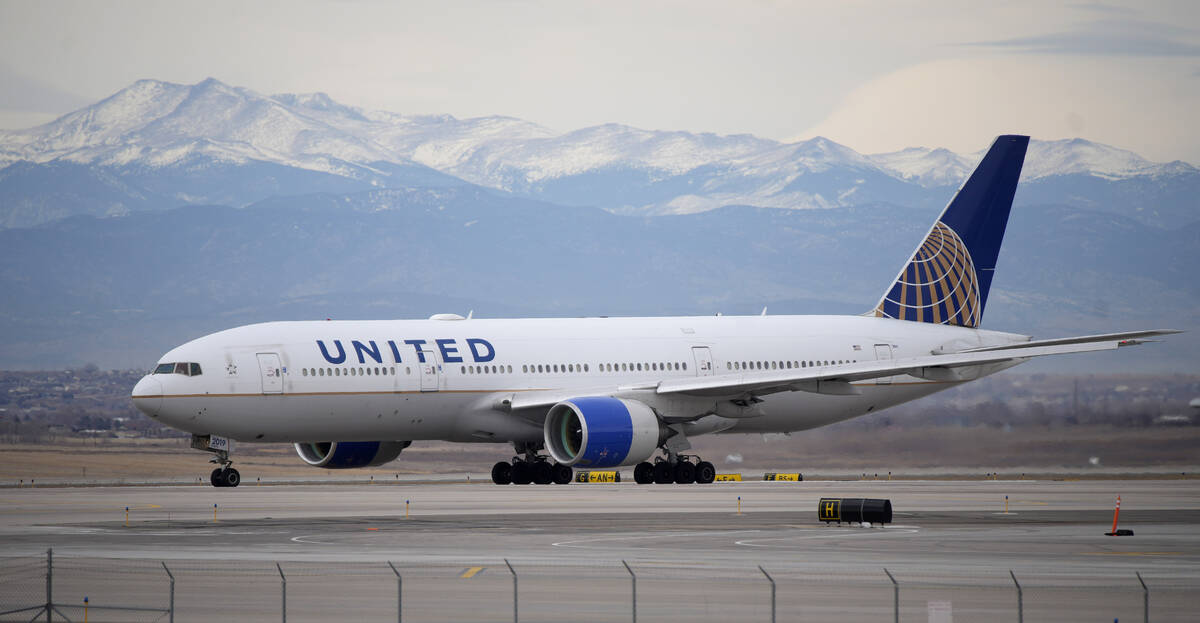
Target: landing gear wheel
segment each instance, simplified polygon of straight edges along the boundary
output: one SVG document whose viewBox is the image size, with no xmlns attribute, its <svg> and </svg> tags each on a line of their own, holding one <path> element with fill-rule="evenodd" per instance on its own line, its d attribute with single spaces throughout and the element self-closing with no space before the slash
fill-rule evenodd
<svg viewBox="0 0 1200 623">
<path fill-rule="evenodd" d="M 711 463 L 706 461 L 702 461 L 696 465 L 695 472 L 695 482 L 699 484 L 709 484 L 714 482 L 716 474 L 715 466 Z"/>
<path fill-rule="evenodd" d="M 573 469 L 569 466 L 557 463 L 552 466 L 553 480 L 554 484 L 569 484 L 573 478 Z"/>
<path fill-rule="evenodd" d="M 637 463 L 634 469 L 634 479 L 637 484 L 650 484 L 654 482 L 654 466 L 648 462 Z"/>
<path fill-rule="evenodd" d="M 221 473 L 222 472 L 221 468 L 215 468 L 211 473 L 210 478 L 210 482 L 213 487 L 224 487 L 224 480 Z"/>
<path fill-rule="evenodd" d="M 539 460 L 532 464 L 532 479 L 535 484 L 542 485 L 546 485 L 551 483 L 553 479 L 553 472 L 550 464 L 546 461 Z"/>
<path fill-rule="evenodd" d="M 224 486 L 229 487 L 237 487 L 241 483 L 240 473 L 235 468 L 229 468 L 224 471 Z"/>
<path fill-rule="evenodd" d="M 653 476 L 655 484 L 668 484 L 674 482 L 674 471 L 670 463 L 663 461 L 653 465 Z"/>
<path fill-rule="evenodd" d="M 674 481 L 678 484 L 691 484 L 695 482 L 696 478 L 696 467 L 689 462 L 681 460 L 675 465 L 674 472 Z"/>
<path fill-rule="evenodd" d="M 517 461 L 512 464 L 511 477 L 512 483 L 518 485 L 527 485 L 531 483 L 533 478 L 533 469 L 531 465 L 524 461 Z"/>
<path fill-rule="evenodd" d="M 504 460 L 494 465 L 491 472 L 491 477 L 494 484 L 501 485 L 507 485 L 512 483 L 512 465 Z"/>
</svg>

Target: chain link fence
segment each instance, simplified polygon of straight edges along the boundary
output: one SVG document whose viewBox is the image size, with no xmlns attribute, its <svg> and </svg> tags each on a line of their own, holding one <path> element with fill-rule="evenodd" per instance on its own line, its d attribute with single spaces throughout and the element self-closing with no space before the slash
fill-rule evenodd
<svg viewBox="0 0 1200 623">
<path fill-rule="evenodd" d="M 1080 579 L 1066 571 L 1041 571 L 1027 574 L 988 571 L 965 576 L 939 577 L 913 570 L 871 568 L 816 574 L 786 569 L 728 567 L 714 564 L 684 566 L 645 561 L 483 560 L 471 563 L 392 564 L 387 562 L 267 561 L 228 559 L 160 561 L 133 559 L 62 557 L 49 552 L 44 557 L 0 558 L 0 621 L 283 621 L 475 621 L 505 623 L 511 621 L 661 621 L 665 622 L 730 621 L 967 621 L 1196 621 L 1198 587 L 1166 576 L 1121 575 Z"/>
</svg>

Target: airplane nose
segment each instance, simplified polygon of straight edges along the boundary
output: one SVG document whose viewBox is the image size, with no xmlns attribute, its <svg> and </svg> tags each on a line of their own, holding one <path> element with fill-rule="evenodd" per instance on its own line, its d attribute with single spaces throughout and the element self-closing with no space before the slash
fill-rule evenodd
<svg viewBox="0 0 1200 623">
<path fill-rule="evenodd" d="M 155 418 L 161 410 L 163 390 L 161 382 L 150 374 L 142 378 L 133 388 L 131 397 L 136 407 L 145 414 Z"/>
</svg>

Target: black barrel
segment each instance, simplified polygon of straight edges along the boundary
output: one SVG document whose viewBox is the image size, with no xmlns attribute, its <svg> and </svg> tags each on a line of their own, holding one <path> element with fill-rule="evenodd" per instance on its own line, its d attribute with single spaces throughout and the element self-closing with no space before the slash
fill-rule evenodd
<svg viewBox="0 0 1200 623">
<path fill-rule="evenodd" d="M 827 523 L 834 522 L 847 522 L 860 523 L 864 522 L 884 524 L 892 522 L 892 507 L 890 500 L 884 499 L 850 498 L 823 498 L 819 500 L 818 519 Z"/>
</svg>

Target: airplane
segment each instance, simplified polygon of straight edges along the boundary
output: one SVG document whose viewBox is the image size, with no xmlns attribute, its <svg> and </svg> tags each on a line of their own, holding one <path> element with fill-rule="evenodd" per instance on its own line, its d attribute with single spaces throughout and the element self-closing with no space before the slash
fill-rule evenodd
<svg viewBox="0 0 1200 623">
<path fill-rule="evenodd" d="M 720 433 L 782 433 L 810 429 L 875 412 L 1005 370 L 1034 357 L 1115 349 L 1179 331 L 1149 330 L 1037 340 L 1029 336 L 981 329 L 980 325 L 1028 144 L 1029 136 L 998 136 L 872 309 L 858 316 L 723 316 L 538 319 L 482 319 L 442 313 L 423 320 L 269 322 L 238 327 L 201 337 L 168 351 L 133 388 L 131 398 L 141 413 L 192 435 L 192 447 L 213 453 L 212 486 L 236 487 L 242 480 L 230 457 L 234 442 L 291 442 L 304 463 L 325 469 L 362 468 L 392 461 L 415 440 L 512 444 L 516 455 L 493 466 L 494 484 L 569 484 L 575 469 L 594 470 L 632 466 L 636 483 L 712 483 L 715 465 L 689 453 L 693 436 Z"/>
</svg>

